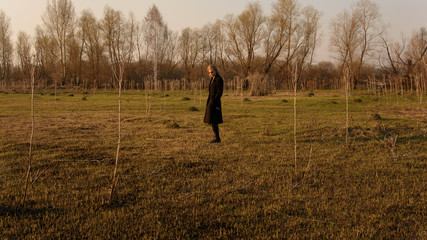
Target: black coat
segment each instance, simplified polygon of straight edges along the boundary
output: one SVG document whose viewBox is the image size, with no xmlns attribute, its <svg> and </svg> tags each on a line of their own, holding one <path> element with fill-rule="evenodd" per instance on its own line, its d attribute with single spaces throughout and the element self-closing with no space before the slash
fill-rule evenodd
<svg viewBox="0 0 427 240">
<path fill-rule="evenodd" d="M 218 124 L 223 123 L 221 104 L 221 97 L 223 93 L 223 80 L 221 76 L 217 75 L 216 74 L 215 78 L 211 78 L 211 80 L 209 86 L 209 96 L 207 100 L 206 109 L 205 113 L 204 120 L 205 123 L 214 124 Z"/>
</svg>

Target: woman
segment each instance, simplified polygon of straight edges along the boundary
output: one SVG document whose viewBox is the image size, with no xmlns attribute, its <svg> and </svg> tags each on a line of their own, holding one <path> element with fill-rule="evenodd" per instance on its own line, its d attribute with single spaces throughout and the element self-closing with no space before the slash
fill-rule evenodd
<svg viewBox="0 0 427 240">
<path fill-rule="evenodd" d="M 210 77 L 209 92 L 204 119 L 205 123 L 211 124 L 215 137 L 210 143 L 220 143 L 221 141 L 219 134 L 219 129 L 218 124 L 223 123 L 221 105 L 221 99 L 223 92 L 223 80 L 219 73 L 218 68 L 214 65 L 209 65 L 207 68 Z"/>
</svg>

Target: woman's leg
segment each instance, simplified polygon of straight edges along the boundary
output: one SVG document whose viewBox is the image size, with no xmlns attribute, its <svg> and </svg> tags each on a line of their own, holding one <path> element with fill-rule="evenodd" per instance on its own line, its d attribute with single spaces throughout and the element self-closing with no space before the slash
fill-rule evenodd
<svg viewBox="0 0 427 240">
<path fill-rule="evenodd" d="M 218 124 L 212 124 L 212 129 L 215 135 L 215 139 L 210 142 L 212 143 L 217 143 L 221 142 L 219 134 L 219 128 Z"/>
</svg>

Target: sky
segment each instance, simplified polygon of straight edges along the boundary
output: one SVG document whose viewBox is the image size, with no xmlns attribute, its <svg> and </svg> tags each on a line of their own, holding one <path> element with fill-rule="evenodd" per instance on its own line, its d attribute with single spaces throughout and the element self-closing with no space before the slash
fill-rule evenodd
<svg viewBox="0 0 427 240">
<path fill-rule="evenodd" d="M 255 1 L 253 0 L 139 0 L 71 0 L 75 9 L 77 16 L 79 16 L 82 10 L 89 9 L 99 18 L 102 18 L 105 6 L 122 11 L 126 16 L 129 12 L 133 12 L 137 20 L 142 20 L 146 15 L 153 4 L 157 6 L 165 22 L 171 30 L 179 32 L 183 29 L 188 27 L 193 28 L 201 28 L 206 24 L 210 22 L 212 23 L 219 19 L 223 19 L 226 15 L 231 14 L 238 15 L 246 9 L 248 3 Z M 427 27 L 427 0 L 371 0 L 378 5 L 384 23 L 388 25 L 389 39 L 400 42 L 403 36 L 408 39 L 412 36 L 413 32 L 418 30 L 422 27 Z M 13 40 L 21 30 L 34 37 L 36 25 L 43 25 L 41 16 L 45 13 L 48 0 L 0 0 L 0 10 L 3 11 L 10 20 L 13 36 Z M 357 2 L 356 0 L 298 0 L 301 7 L 311 5 L 322 13 L 321 23 L 322 41 L 316 55 L 317 61 L 326 60 L 330 60 L 331 55 L 328 51 L 330 26 L 331 20 L 346 9 L 349 11 L 351 6 Z M 259 0 L 265 14 L 270 15 L 272 3 L 278 0 Z"/>
</svg>

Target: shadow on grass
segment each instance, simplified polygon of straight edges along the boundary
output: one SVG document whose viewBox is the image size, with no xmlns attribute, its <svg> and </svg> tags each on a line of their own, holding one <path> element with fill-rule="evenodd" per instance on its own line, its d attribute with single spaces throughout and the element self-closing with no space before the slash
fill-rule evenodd
<svg viewBox="0 0 427 240">
<path fill-rule="evenodd" d="M 59 214 L 64 212 L 64 210 L 59 208 L 51 208 L 47 207 L 37 208 L 32 208 L 28 206 L 23 207 L 7 206 L 0 206 L 0 217 L 12 216 L 21 217 L 38 216 L 45 215 L 48 213 L 54 213 Z"/>
<path fill-rule="evenodd" d="M 408 136 L 398 137 L 398 142 L 404 144 L 408 144 L 414 142 L 418 142 L 422 143 L 423 142 L 427 142 L 427 137 L 423 135 L 415 135 L 413 136 Z"/>
</svg>

